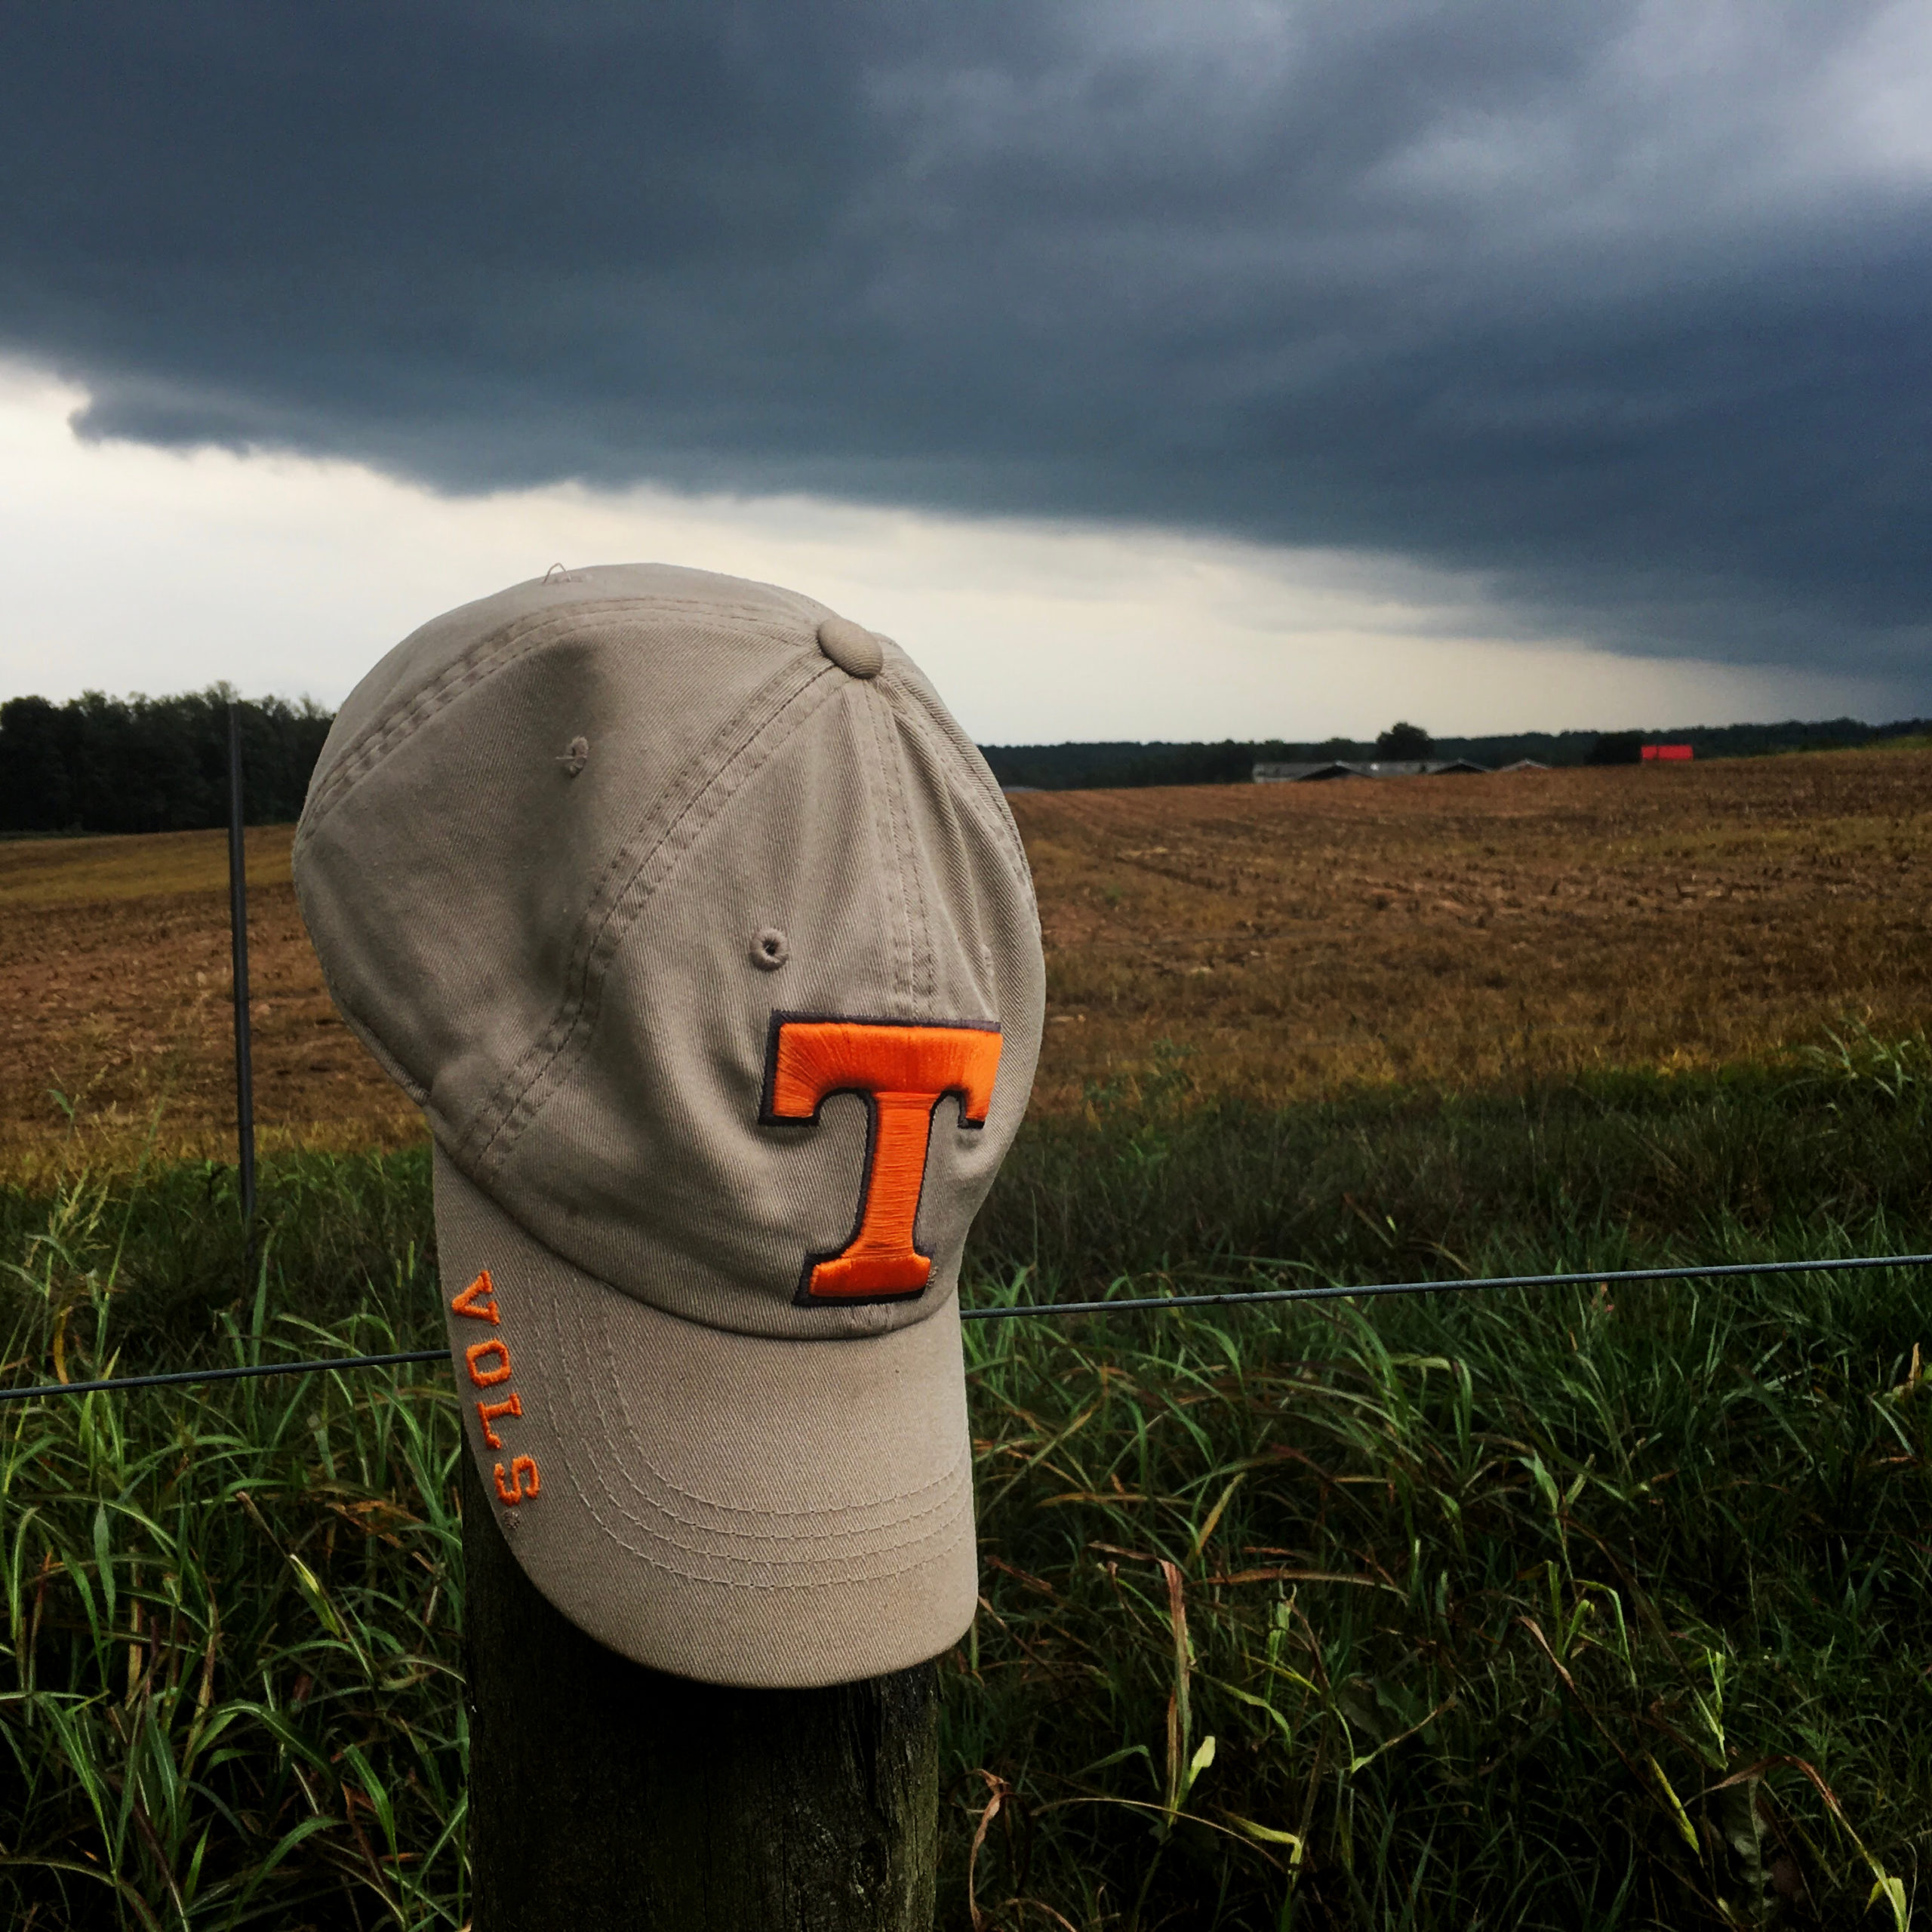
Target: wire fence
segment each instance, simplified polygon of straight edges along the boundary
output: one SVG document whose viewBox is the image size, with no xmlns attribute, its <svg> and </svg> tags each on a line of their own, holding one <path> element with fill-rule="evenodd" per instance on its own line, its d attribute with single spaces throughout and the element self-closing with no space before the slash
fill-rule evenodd
<svg viewBox="0 0 1932 1932">
<path fill-rule="evenodd" d="M 1932 1253 L 1367 1283 L 1328 1283 L 1050 1303 L 1020 1302 L 960 1309 L 963 1322 L 1060 1318 L 1353 1298 L 1773 1275 L 1932 1266 Z M 229 707 L 230 914 L 235 1051 L 238 1149 L 247 1265 L 252 1273 L 255 1227 L 255 1140 L 251 1072 L 243 799 L 238 710 Z M 438 1348 L 68 1381 L 29 1383 L 0 1389 L 0 1404 L 35 1398 L 211 1385 L 268 1377 L 368 1370 L 449 1361 L 448 1350 Z M 1236 1257 L 1259 1266 L 1277 1266 L 1263 1257 Z"/>
<path fill-rule="evenodd" d="M 1753 1262 L 1362 1284 L 1306 1284 L 1291 1287 L 1045 1303 L 1023 1302 L 960 1309 L 962 1322 L 1157 1312 L 1177 1309 L 1490 1290 L 1599 1285 L 1932 1266 L 1932 1253 Z M 432 1349 L 66 1382 L 33 1383 L 0 1389 L 0 1404 L 42 1395 L 76 1395 L 168 1386 L 199 1386 L 271 1376 L 359 1370 L 450 1361 L 446 1349 Z"/>
</svg>

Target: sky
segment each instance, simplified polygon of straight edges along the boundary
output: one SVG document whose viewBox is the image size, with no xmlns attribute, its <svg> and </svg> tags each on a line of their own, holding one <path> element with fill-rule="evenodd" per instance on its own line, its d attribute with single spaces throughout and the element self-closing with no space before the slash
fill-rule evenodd
<svg viewBox="0 0 1932 1932">
<path fill-rule="evenodd" d="M 395 639 L 441 609 L 564 563 L 654 558 L 786 583 L 901 641 L 981 740 L 1367 735 L 1402 715 L 1445 734 L 1931 712 L 1932 8 L 1792 0 L 1293 0 L 632 4 L 628 1 L 69 5 L 0 14 L 0 695 L 238 686 L 337 701 Z"/>
</svg>

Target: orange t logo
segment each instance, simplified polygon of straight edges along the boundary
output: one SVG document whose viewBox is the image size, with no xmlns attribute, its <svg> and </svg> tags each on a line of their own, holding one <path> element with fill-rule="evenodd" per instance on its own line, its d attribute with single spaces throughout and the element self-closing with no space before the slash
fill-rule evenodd
<svg viewBox="0 0 1932 1932">
<path fill-rule="evenodd" d="M 915 1235 L 934 1115 L 943 1097 L 956 1095 L 963 1126 L 983 1126 L 992 1098 L 1002 1042 L 996 1026 L 816 1018 L 774 1014 L 760 1124 L 816 1121 L 823 1100 L 835 1092 L 854 1092 L 866 1099 L 871 1118 L 856 1229 L 842 1250 L 807 1257 L 797 1303 L 876 1301 L 917 1294 L 928 1284 L 932 1258 L 915 1249 Z"/>
</svg>

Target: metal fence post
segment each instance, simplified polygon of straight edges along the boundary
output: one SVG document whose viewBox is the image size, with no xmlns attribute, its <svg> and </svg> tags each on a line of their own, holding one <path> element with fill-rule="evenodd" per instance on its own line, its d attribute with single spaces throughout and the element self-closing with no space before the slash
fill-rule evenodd
<svg viewBox="0 0 1932 1932">
<path fill-rule="evenodd" d="M 817 1690 L 742 1690 L 697 1683 L 647 1669 L 602 1648 L 568 1622 L 531 1584 L 508 1550 L 467 1451 L 460 1454 L 466 1581 L 464 1623 L 469 1741 L 469 1835 L 475 1932 L 931 1932 L 934 1911 L 937 1812 L 937 1666 L 929 1663 L 887 1677 Z"/>
<path fill-rule="evenodd" d="M 229 854 L 238 1174 L 245 1244 L 245 1275 L 253 1281 L 256 1201 L 255 1141 L 252 1081 L 242 772 L 238 703 L 232 700 L 227 705 L 229 793 Z"/>
</svg>

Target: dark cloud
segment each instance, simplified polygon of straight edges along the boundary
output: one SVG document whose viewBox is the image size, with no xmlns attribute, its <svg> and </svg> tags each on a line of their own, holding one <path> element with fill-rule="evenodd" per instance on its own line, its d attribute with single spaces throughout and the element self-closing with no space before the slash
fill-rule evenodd
<svg viewBox="0 0 1932 1932">
<path fill-rule="evenodd" d="M 1932 30 L 1920 8 L 1482 0 L 1442 4 L 877 5 L 456 4 L 283 5 L 11 8 L 0 25 L 0 343 L 87 382 L 89 433 L 337 451 L 465 491 L 561 477 L 835 493 L 991 511 L 1155 519 L 1290 542 L 1389 550 L 1484 574 L 1518 619 L 1630 648 L 1881 672 L 1932 700 L 1932 557 L 1924 531 L 1932 460 L 1932 143 L 1918 129 Z"/>
</svg>

